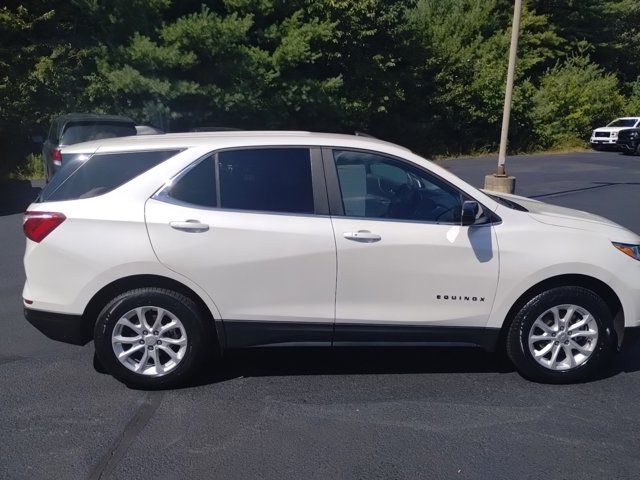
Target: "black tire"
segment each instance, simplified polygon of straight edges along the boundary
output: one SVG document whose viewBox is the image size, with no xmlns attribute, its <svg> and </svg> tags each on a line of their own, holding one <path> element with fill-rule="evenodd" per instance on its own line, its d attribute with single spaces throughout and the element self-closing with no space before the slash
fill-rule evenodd
<svg viewBox="0 0 640 480">
<path fill-rule="evenodd" d="M 100 361 L 96 353 L 94 351 L 93 362 L 93 366 L 95 371 L 101 374 L 106 374 L 108 373 Z"/>
<path fill-rule="evenodd" d="M 197 370 L 207 348 L 212 347 L 209 331 L 203 320 L 203 315 L 195 302 L 182 294 L 166 289 L 152 287 L 132 290 L 119 295 L 106 305 L 99 315 L 94 330 L 94 340 L 97 359 L 107 372 L 131 388 L 154 389 L 171 388 L 185 384 Z M 175 367 L 161 376 L 149 376 L 134 372 L 121 363 L 117 358 L 111 343 L 112 333 L 119 319 L 133 309 L 145 306 L 159 307 L 170 312 L 179 319 L 186 332 L 187 343 L 184 355 Z"/>
<path fill-rule="evenodd" d="M 507 354 L 521 375 L 526 378 L 537 382 L 559 384 L 580 382 L 592 378 L 601 370 L 610 364 L 611 355 L 614 350 L 613 320 L 609 309 L 603 299 L 591 290 L 576 286 L 564 286 L 550 289 L 539 294 L 530 299 L 520 310 L 509 327 L 506 344 Z M 530 352 L 528 344 L 528 336 L 533 324 L 539 316 L 549 309 L 563 304 L 571 304 L 579 306 L 587 310 L 595 319 L 598 329 L 598 338 L 596 346 L 587 360 L 579 366 L 566 370 L 553 370 L 538 363 Z"/>
</svg>

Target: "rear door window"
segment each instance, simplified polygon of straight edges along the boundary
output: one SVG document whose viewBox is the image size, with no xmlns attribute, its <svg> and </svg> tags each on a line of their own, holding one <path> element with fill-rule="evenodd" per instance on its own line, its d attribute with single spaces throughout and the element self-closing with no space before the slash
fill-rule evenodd
<svg viewBox="0 0 640 480">
<path fill-rule="evenodd" d="M 243 210 L 309 214 L 314 213 L 314 204 L 310 152 L 308 148 L 266 148 L 223 151 L 218 154 L 219 170 L 220 208 Z"/>
<path fill-rule="evenodd" d="M 54 176 L 52 180 L 43 190 L 40 197 L 40 201 L 57 201 L 70 200 L 94 197 L 108 192 L 120 186 L 176 154 L 181 150 L 162 150 L 160 151 L 151 151 L 95 154 L 88 159 L 78 158 L 67 164 Z"/>
</svg>

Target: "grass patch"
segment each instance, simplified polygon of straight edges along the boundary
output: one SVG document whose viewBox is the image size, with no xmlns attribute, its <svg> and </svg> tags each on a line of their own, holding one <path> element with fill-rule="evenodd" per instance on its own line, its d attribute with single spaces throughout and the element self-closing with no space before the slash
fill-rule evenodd
<svg viewBox="0 0 640 480">
<path fill-rule="evenodd" d="M 41 154 L 29 154 L 26 158 L 25 162 L 21 164 L 13 171 L 8 174 L 8 179 L 23 180 L 36 180 L 45 178 L 44 166 Z"/>
<path fill-rule="evenodd" d="M 579 153 L 591 151 L 593 150 L 586 146 L 584 142 L 578 143 L 568 143 L 557 146 L 547 150 L 538 150 L 507 153 L 507 158 L 510 157 L 526 155 L 531 156 L 539 156 L 570 153 Z M 458 160 L 467 159 L 471 160 L 483 157 L 498 157 L 498 151 L 491 152 L 487 151 L 466 154 L 447 156 L 435 156 L 430 159 L 436 162 L 445 162 L 448 160 Z"/>
</svg>

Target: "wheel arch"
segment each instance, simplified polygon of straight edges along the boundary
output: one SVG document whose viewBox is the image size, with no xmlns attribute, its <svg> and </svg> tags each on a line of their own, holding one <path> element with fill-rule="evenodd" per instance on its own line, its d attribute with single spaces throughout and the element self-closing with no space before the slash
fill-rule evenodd
<svg viewBox="0 0 640 480">
<path fill-rule="evenodd" d="M 506 341 L 506 335 L 513 320 L 521 308 L 532 298 L 542 292 L 556 287 L 567 286 L 576 286 L 586 288 L 599 295 L 605 302 L 609 308 L 614 322 L 614 333 L 616 336 L 616 343 L 619 349 L 623 342 L 625 322 L 622 304 L 618 296 L 612 288 L 604 282 L 596 278 L 587 275 L 577 274 L 562 274 L 545 279 L 532 286 L 518 297 L 509 310 L 502 325 L 499 337 L 499 346 L 502 347 Z"/>
<path fill-rule="evenodd" d="M 82 317 L 92 331 L 98 316 L 107 303 L 117 296 L 127 291 L 138 288 L 151 287 L 166 288 L 182 294 L 192 299 L 197 305 L 206 319 L 208 324 L 213 326 L 213 330 L 215 334 L 218 348 L 222 351 L 224 339 L 224 330 L 220 321 L 216 321 L 211 311 L 204 300 L 192 289 L 177 280 L 164 276 L 152 274 L 139 274 L 120 278 L 106 285 L 93 295 L 84 310 Z"/>
</svg>

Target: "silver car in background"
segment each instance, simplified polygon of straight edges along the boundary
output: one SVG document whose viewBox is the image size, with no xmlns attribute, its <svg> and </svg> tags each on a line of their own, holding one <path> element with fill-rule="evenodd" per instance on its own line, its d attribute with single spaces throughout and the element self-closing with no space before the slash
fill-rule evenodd
<svg viewBox="0 0 640 480">
<path fill-rule="evenodd" d="M 49 181 L 52 177 L 62 166 L 64 161 L 61 150 L 65 146 L 93 140 L 118 137 L 132 136 L 137 134 L 136 125 L 134 121 L 126 117 L 100 114 L 91 114 L 71 113 L 54 118 L 43 146 L 43 160 L 46 180 Z"/>
</svg>

